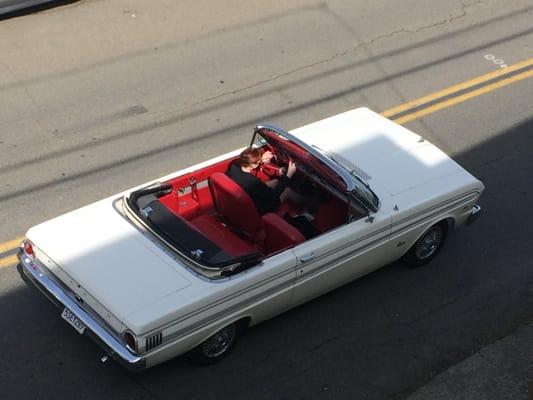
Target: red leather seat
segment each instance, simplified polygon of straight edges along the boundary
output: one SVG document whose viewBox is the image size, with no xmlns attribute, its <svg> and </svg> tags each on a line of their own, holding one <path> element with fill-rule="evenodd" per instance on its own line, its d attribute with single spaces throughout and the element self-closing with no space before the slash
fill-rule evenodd
<svg viewBox="0 0 533 400">
<path fill-rule="evenodd" d="M 263 254 L 270 254 L 288 248 L 305 241 L 305 237 L 295 228 L 278 215 L 273 213 L 267 213 L 261 218 L 251 198 L 239 185 L 226 175 L 222 173 L 213 173 L 209 179 L 209 184 L 215 208 L 233 229 L 243 234 L 253 241 L 258 247 L 263 249 Z"/>
<path fill-rule="evenodd" d="M 273 253 L 284 249 L 292 247 L 306 240 L 305 239 L 301 232 L 291 225 L 278 215 L 273 213 L 266 213 L 262 218 L 265 235 L 265 245 L 267 254 Z"/>
<path fill-rule="evenodd" d="M 253 243 L 249 243 L 238 236 L 222 223 L 215 216 L 209 215 L 201 215 L 190 221 L 190 224 L 197 228 L 200 232 L 227 253 L 236 256 L 241 256 L 243 255 L 261 251 L 261 249 Z"/>
<path fill-rule="evenodd" d="M 348 214 L 347 205 L 335 199 L 331 199 L 327 201 L 322 203 L 321 203 L 317 213 L 315 216 L 314 224 L 316 229 L 320 232 L 325 232 L 344 223 L 346 223 Z"/>
<path fill-rule="evenodd" d="M 233 180 L 223 173 L 218 172 L 211 175 L 208 182 L 216 211 L 227 220 L 227 222 L 239 231 L 251 238 L 257 238 L 260 234 L 262 230 L 262 223 L 261 218 L 250 196 Z"/>
</svg>

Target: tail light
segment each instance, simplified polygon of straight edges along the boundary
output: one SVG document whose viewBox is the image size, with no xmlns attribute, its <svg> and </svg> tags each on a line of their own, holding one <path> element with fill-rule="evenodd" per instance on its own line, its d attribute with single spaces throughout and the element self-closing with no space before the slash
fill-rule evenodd
<svg viewBox="0 0 533 400">
<path fill-rule="evenodd" d="M 28 240 L 24 240 L 23 244 L 22 242 L 22 247 L 23 253 L 32 259 L 35 259 L 35 255 L 32 243 Z"/>
<path fill-rule="evenodd" d="M 124 341 L 129 348 L 129 349 L 135 352 L 137 352 L 137 342 L 135 337 L 131 332 L 127 331 L 123 334 Z"/>
</svg>

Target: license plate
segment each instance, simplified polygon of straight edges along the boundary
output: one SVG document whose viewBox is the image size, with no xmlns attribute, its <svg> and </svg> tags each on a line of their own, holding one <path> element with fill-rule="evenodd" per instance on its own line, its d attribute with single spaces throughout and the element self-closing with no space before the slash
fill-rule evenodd
<svg viewBox="0 0 533 400">
<path fill-rule="evenodd" d="M 69 309 L 65 307 L 61 315 L 61 317 L 65 320 L 72 326 L 81 334 L 83 334 L 86 328 L 85 324 Z"/>
</svg>

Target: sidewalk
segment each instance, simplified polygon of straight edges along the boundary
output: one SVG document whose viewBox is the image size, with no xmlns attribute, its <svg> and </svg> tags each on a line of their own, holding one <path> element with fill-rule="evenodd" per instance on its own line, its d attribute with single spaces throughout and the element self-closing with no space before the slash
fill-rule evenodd
<svg viewBox="0 0 533 400">
<path fill-rule="evenodd" d="M 508 336 L 492 344 L 482 348 L 479 352 L 438 375 L 425 385 L 407 398 L 407 400 L 447 400 L 451 399 L 480 400 L 533 400 L 533 323 L 531 322 Z"/>
</svg>

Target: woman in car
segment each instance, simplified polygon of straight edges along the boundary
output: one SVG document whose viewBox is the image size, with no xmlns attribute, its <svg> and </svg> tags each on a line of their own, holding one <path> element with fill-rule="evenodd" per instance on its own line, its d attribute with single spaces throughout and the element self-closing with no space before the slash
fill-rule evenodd
<svg viewBox="0 0 533 400">
<path fill-rule="evenodd" d="M 245 190 L 252 199 L 260 215 L 278 210 L 280 206 L 284 201 L 289 200 L 298 203 L 305 202 L 305 198 L 288 187 L 291 177 L 296 173 L 296 164 L 290 160 L 285 173 L 280 178 L 263 182 L 251 173 L 263 163 L 269 163 L 273 157 L 272 152 L 268 151 L 262 153 L 260 149 L 250 147 L 241 152 L 239 160 L 231 165 L 226 174 L 231 178 Z"/>
</svg>

